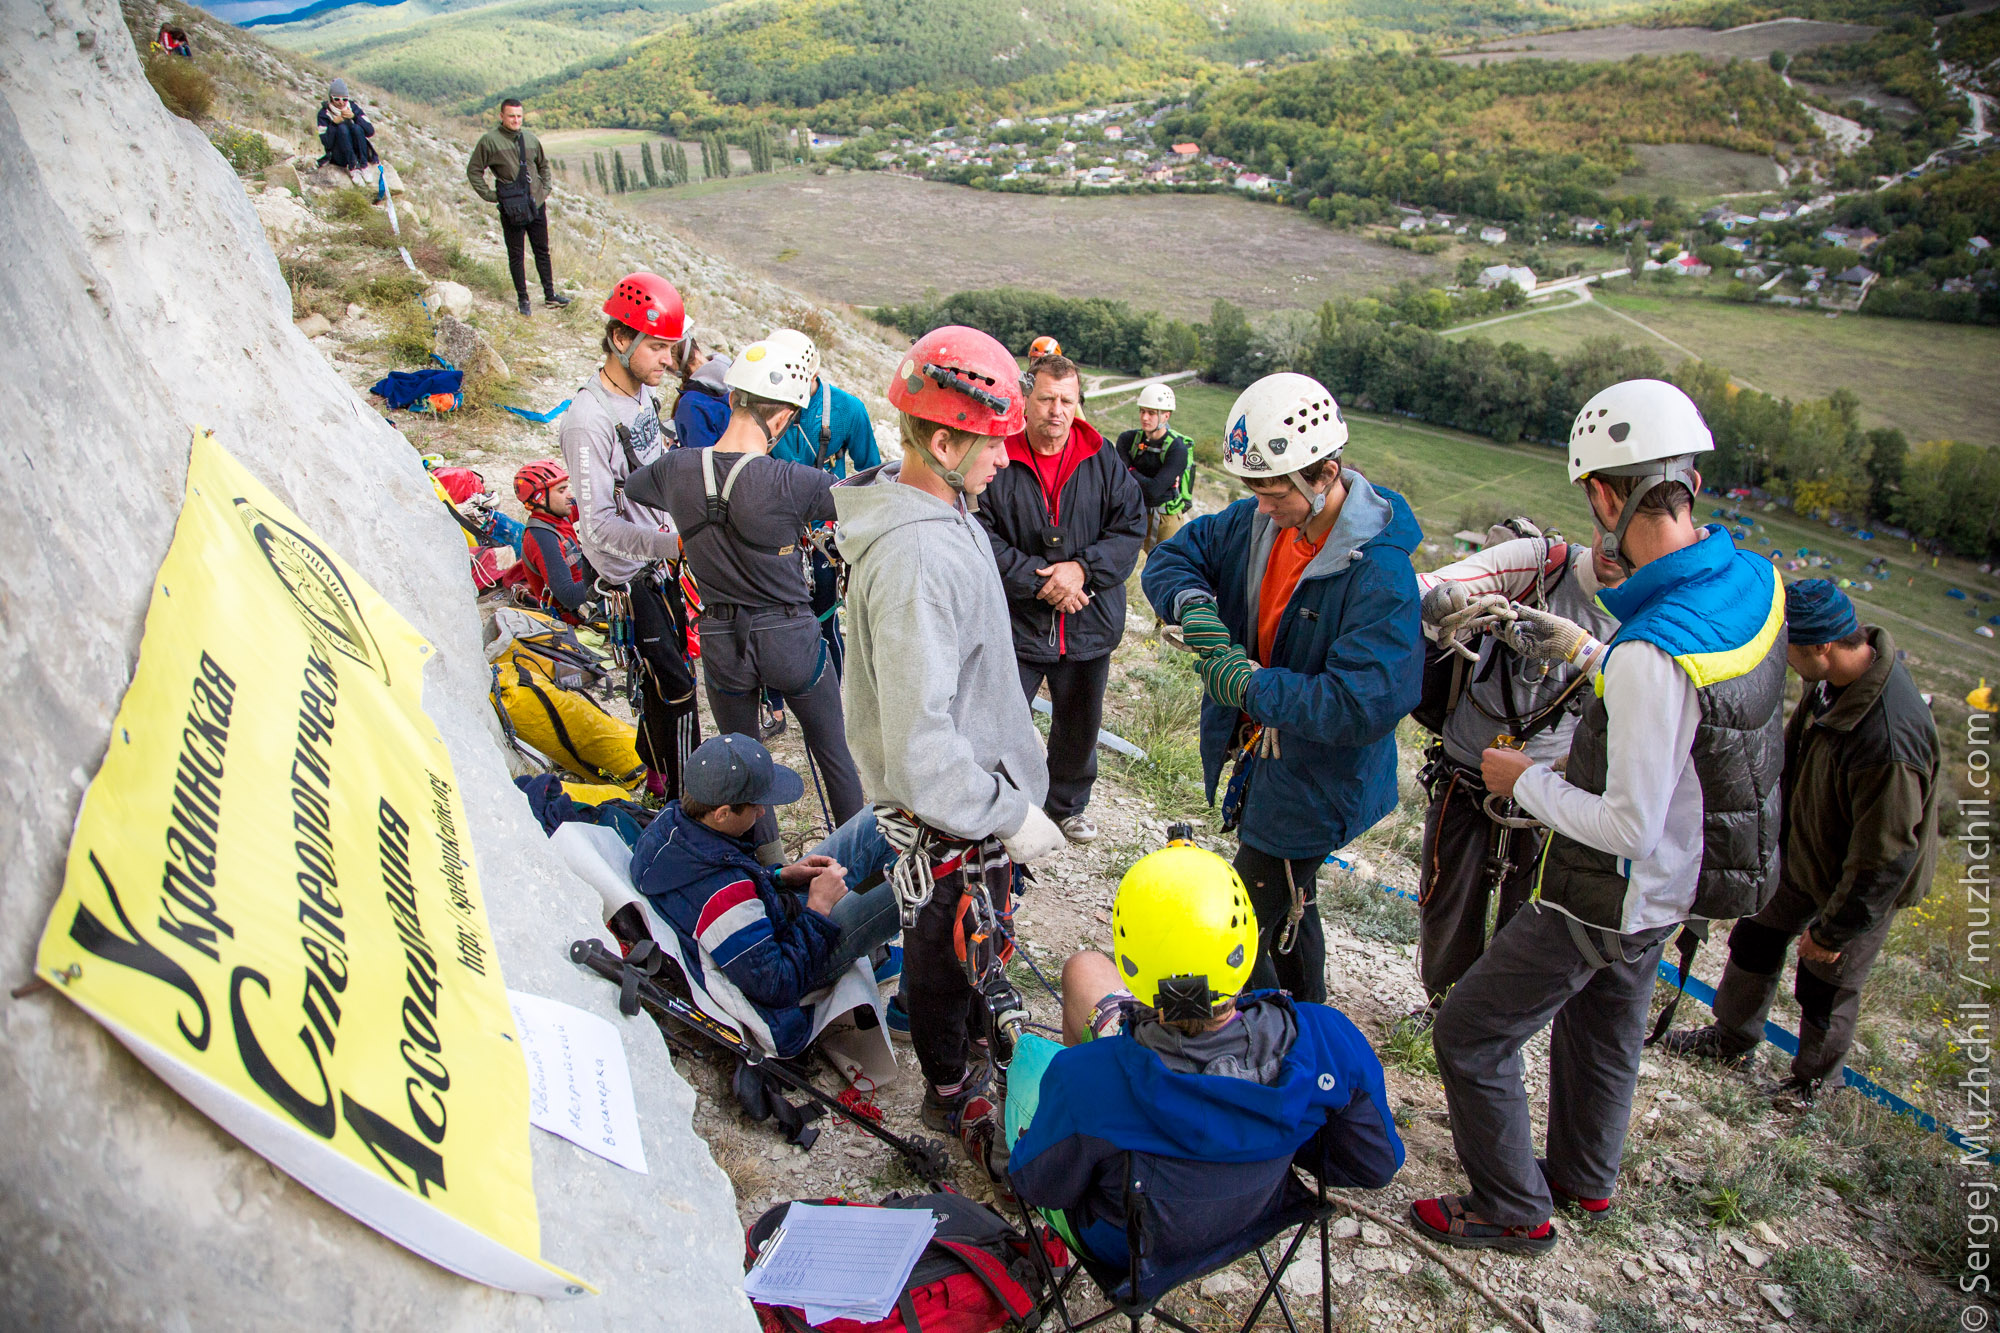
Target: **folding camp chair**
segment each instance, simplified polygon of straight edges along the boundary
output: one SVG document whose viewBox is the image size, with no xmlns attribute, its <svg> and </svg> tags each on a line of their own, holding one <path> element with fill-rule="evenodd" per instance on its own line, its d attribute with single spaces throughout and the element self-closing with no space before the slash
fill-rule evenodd
<svg viewBox="0 0 2000 1333">
<path fill-rule="evenodd" d="M 1142 1154 L 1125 1153 L 1123 1197 L 1126 1249 L 1123 1266 L 1091 1255 L 1080 1245 L 1072 1245 L 1077 1261 L 1059 1279 L 1047 1272 L 1051 1291 L 1040 1308 L 1043 1319 L 1053 1314 L 1065 1330 L 1077 1333 L 1123 1318 L 1130 1333 L 1137 1333 L 1145 1316 L 1184 1333 L 1201 1332 L 1157 1304 L 1173 1291 L 1255 1253 L 1266 1281 L 1239 1332 L 1246 1333 L 1254 1327 L 1274 1298 L 1289 1333 L 1299 1332 L 1280 1280 L 1312 1231 L 1319 1235 L 1321 1330 L 1331 1329 L 1331 1272 L 1328 1224 L 1335 1210 L 1322 1180 L 1309 1186 L 1296 1168 L 1288 1174 L 1276 1205 L 1226 1244 L 1165 1269 L 1145 1272 L 1145 1256 L 1154 1249 Z M 1068 1296 L 1079 1272 L 1087 1274 L 1111 1307 L 1078 1322 L 1069 1315 Z M 1275 1266 L 1267 1258 L 1264 1247 L 1296 1228 Z M 1022 1205 L 1023 1223 L 1027 1223 L 1027 1207 Z"/>
<path fill-rule="evenodd" d="M 643 939 L 654 943 L 679 974 L 675 980 L 700 1011 L 769 1056 L 777 1056 L 771 1033 L 756 1008 L 711 960 L 699 969 L 689 964 L 687 945 L 636 888 L 630 874 L 631 851 L 612 828 L 576 822 L 561 825 L 549 838 L 549 847 L 598 892 L 608 932 L 626 950 Z M 867 959 L 857 961 L 833 986 L 805 998 L 816 1005 L 811 1039 L 849 1082 L 878 1088 L 895 1080 L 897 1068 L 886 1025 L 886 1007 Z M 860 1028 L 849 1016 L 864 1007 L 873 1009 L 876 1021 L 871 1028 Z"/>
</svg>

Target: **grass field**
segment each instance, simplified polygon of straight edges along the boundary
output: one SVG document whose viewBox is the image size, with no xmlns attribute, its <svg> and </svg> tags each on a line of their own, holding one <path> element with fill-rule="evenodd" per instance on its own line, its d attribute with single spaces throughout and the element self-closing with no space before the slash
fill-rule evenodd
<svg viewBox="0 0 2000 1333">
<path fill-rule="evenodd" d="M 1624 25 L 1551 33 L 1487 43 L 1472 51 L 1445 57 L 1463 63 L 1527 59 L 1590 61 L 1622 60 L 1635 55 L 1663 55 L 1692 52 L 1718 60 L 1761 60 L 1777 49 L 1792 55 L 1812 47 L 1863 41 L 1877 30 L 1871 26 L 1791 19 L 1782 19 L 1720 31 L 1701 28 L 1640 28 Z"/>
<path fill-rule="evenodd" d="M 1616 284 L 1590 304 L 1567 307 L 1478 330 L 1470 336 L 1515 342 L 1561 354 L 1575 349 L 1587 338 L 1613 336 L 1630 343 L 1650 343 L 1671 366 L 1686 354 L 1635 325 L 1632 320 L 1731 372 L 1739 380 L 1765 392 L 1796 398 L 1817 398 L 1845 385 L 1859 395 L 1868 423 L 1896 426 L 1913 442 L 1946 437 L 2000 445 L 2000 413 L 1995 413 L 1991 385 L 2000 360 L 2000 329 L 1798 311 L 1682 296 L 1656 296 L 1632 292 L 1630 285 Z"/>
<path fill-rule="evenodd" d="M 1613 192 L 1653 197 L 1664 193 L 1688 201 L 1777 190 L 1779 185 L 1776 165 L 1770 157 L 1699 144 L 1635 144 L 1630 147 L 1639 164 L 1638 169 L 1620 178 Z"/>
<path fill-rule="evenodd" d="M 753 270 L 822 297 L 863 306 L 909 302 L 926 293 L 1014 285 L 1116 299 L 1183 318 L 1204 319 L 1218 296 L 1253 311 L 1316 306 L 1329 297 L 1361 295 L 1395 285 L 1403 277 L 1442 277 L 1449 265 L 1328 228 L 1297 211 L 1224 197 L 1151 195 L 1080 197 L 985 192 L 878 172 L 835 173 L 819 176 L 780 174 L 716 181 L 705 193 L 681 188 L 648 197 L 638 205 L 690 238 Z"/>
<path fill-rule="evenodd" d="M 1452 532 L 1467 525 L 1481 528 L 1498 515 L 1521 514 L 1587 541 L 1591 519 L 1566 476 L 1559 451 L 1532 444 L 1511 445 L 1395 420 L 1348 414 L 1351 436 L 1346 457 L 1361 473 L 1405 496 L 1424 528 L 1428 545 L 1417 557 L 1418 569 L 1432 568 L 1450 558 Z M 1925 689 L 1937 692 L 1939 719 L 1963 715 L 1963 697 L 1982 677 L 2000 681 L 2000 641 L 1976 637 L 1972 629 L 2000 611 L 2000 578 L 1982 574 L 1970 563 L 1945 559 L 1934 569 L 1928 556 L 1913 555 L 1907 543 L 1859 541 L 1818 523 L 1777 510 L 1753 516 L 1758 524 L 1746 545 L 1759 552 L 1772 549 L 1757 537 L 1768 536 L 1789 555 L 1802 547 L 1843 563 L 1814 573 L 1854 579 L 1874 556 L 1889 556 L 1892 571 L 1869 592 L 1852 592 L 1865 618 L 1884 625 L 1910 655 L 1910 666 Z M 1185 381 L 1176 385 L 1176 427 L 1192 436 L 1208 464 L 1204 481 L 1216 502 L 1244 492 L 1214 465 L 1235 389 Z M 1109 436 L 1137 424 L 1134 396 L 1119 395 L 1089 403 L 1091 422 Z M 1945 592 L 1953 587 L 1994 597 L 1989 603 L 1952 601 Z M 1704 496 L 1697 516 L 1704 521 L 1725 502 Z"/>
</svg>

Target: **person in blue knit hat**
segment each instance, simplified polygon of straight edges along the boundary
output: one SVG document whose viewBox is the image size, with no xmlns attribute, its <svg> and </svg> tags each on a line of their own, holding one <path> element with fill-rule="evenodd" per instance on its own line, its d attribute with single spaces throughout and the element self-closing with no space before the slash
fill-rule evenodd
<svg viewBox="0 0 2000 1333">
<path fill-rule="evenodd" d="M 1801 1011 L 1799 1046 L 1788 1077 L 1765 1088 L 1766 1093 L 1797 1106 L 1810 1105 L 1825 1080 L 1837 1074 L 1854 1037 L 1862 987 L 1900 909 L 1921 900 L 1930 888 L 1939 850 L 1940 748 L 1934 719 L 1885 630 L 1860 624 L 1850 597 L 1826 578 L 1795 582 L 1787 589 L 1788 662 L 1806 685 L 1786 731 L 1784 842 L 1779 893 L 1761 912 L 1736 922 L 1710 1025 L 1665 1036 L 1665 1049 L 1734 1066 L 1745 1063 L 1761 1039 L 1791 941 L 1799 944 L 1794 989 Z"/>
</svg>

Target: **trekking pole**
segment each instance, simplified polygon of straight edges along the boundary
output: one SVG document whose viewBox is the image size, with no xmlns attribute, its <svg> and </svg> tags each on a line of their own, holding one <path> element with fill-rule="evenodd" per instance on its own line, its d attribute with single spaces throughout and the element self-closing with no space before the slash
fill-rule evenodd
<svg viewBox="0 0 2000 1333">
<path fill-rule="evenodd" d="M 671 1019 L 721 1047 L 817 1105 L 894 1148 L 920 1179 L 938 1189 L 949 1174 L 949 1157 L 942 1145 L 929 1141 L 905 1139 L 883 1128 L 840 1101 L 820 1091 L 807 1079 L 744 1040 L 739 1034 L 654 982 L 596 939 L 576 940 L 569 949 L 570 961 L 620 985 L 619 1011 L 633 1017 L 642 1007 L 655 1017 Z"/>
</svg>

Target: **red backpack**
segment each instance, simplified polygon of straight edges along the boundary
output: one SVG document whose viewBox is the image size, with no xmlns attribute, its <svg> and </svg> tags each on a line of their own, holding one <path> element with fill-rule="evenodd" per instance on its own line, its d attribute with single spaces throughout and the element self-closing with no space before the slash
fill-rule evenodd
<svg viewBox="0 0 2000 1333">
<path fill-rule="evenodd" d="M 889 1195 L 878 1206 L 835 1198 L 803 1201 L 826 1206 L 913 1208 L 931 1211 L 938 1217 L 935 1235 L 910 1274 L 896 1312 L 871 1324 L 840 1318 L 817 1326 L 807 1324 L 797 1308 L 754 1303 L 764 1333 L 992 1333 L 1012 1321 L 1029 1319 L 1048 1287 L 1044 1271 L 1022 1233 L 991 1208 L 952 1192 L 911 1196 Z M 746 1270 L 783 1220 L 790 1202 L 769 1208 L 746 1232 Z M 1048 1270 L 1059 1273 L 1071 1262 L 1065 1245 L 1047 1227 L 1036 1228 Z"/>
</svg>

